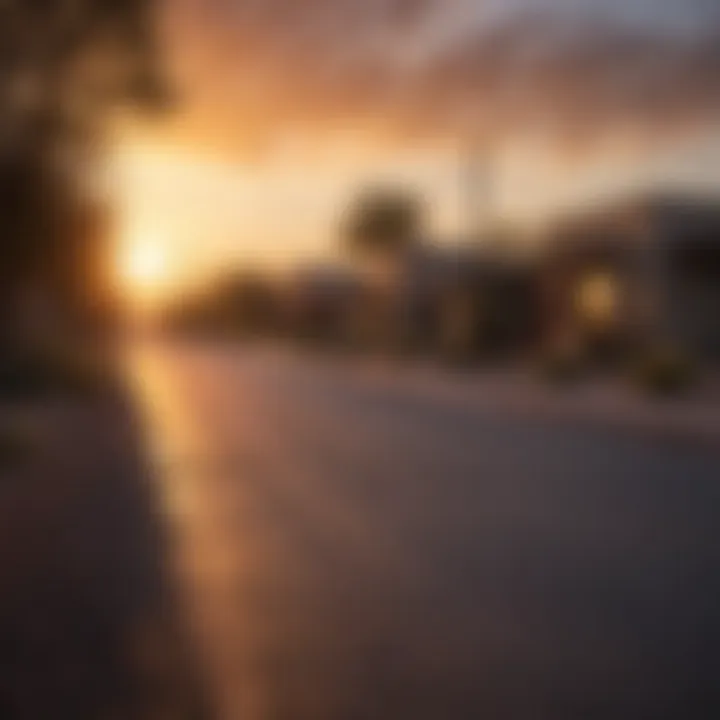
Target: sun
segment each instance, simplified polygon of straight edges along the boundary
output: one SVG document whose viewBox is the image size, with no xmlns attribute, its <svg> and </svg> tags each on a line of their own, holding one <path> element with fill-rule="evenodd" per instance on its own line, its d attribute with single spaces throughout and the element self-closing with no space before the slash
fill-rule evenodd
<svg viewBox="0 0 720 720">
<path fill-rule="evenodd" d="M 119 262 L 119 272 L 123 283 L 131 294 L 145 296 L 156 293 L 164 286 L 168 278 L 168 262 L 166 253 L 158 242 L 148 237 L 143 237 L 130 242 L 121 252 Z"/>
</svg>

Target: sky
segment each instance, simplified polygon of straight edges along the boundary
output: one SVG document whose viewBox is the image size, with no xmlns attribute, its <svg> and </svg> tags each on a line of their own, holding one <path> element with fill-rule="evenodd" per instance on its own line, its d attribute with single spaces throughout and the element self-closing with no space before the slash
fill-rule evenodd
<svg viewBox="0 0 720 720">
<path fill-rule="evenodd" d="M 432 234 L 455 239 L 467 229 L 467 192 L 463 179 L 469 156 L 479 160 L 491 180 L 487 214 L 517 222 L 535 222 L 560 208 L 663 179 L 714 183 L 720 120 L 720 3 L 715 0 L 162 0 L 160 26 L 166 66 L 176 92 L 176 110 L 160 121 L 124 126 L 114 147 L 121 244 L 156 243 L 168 259 L 168 285 L 179 285 L 238 262 L 275 266 L 332 255 L 337 244 L 336 229 L 341 210 L 362 186 L 383 181 L 402 183 L 424 194 L 431 208 Z"/>
</svg>

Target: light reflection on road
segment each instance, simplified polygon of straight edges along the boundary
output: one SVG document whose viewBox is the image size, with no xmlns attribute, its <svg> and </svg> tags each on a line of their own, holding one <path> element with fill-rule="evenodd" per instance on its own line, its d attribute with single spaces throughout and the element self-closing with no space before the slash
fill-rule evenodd
<svg viewBox="0 0 720 720">
<path fill-rule="evenodd" d="M 602 705 L 609 717 L 656 717 L 705 689 L 702 650 L 719 632 L 720 587 L 707 579 L 720 558 L 714 512 L 719 495 L 710 480 L 720 477 L 718 457 L 684 449 L 661 448 L 638 438 L 615 438 L 548 427 L 529 421 L 499 421 L 468 409 L 459 412 L 442 403 L 377 390 L 360 369 L 334 373 L 279 352 L 145 346 L 133 350 L 131 366 L 150 432 L 159 491 L 172 535 L 176 573 L 221 720 L 341 720 L 383 718 L 580 717 Z"/>
<path fill-rule="evenodd" d="M 177 572 L 206 669 L 223 718 L 313 718 L 334 717 L 334 695 L 341 690 L 342 674 L 331 666 L 343 648 L 343 618 L 338 616 L 339 604 L 353 605 L 341 599 L 343 577 L 362 554 L 366 570 L 374 563 L 382 571 L 386 564 L 383 555 L 368 558 L 361 527 L 353 527 L 352 513 L 321 493 L 313 495 L 312 468 L 303 463 L 303 454 L 288 455 L 297 442 L 282 435 L 283 422 L 270 409 L 279 399 L 270 384 L 258 387 L 256 383 L 271 383 L 269 369 L 260 364 L 247 376 L 239 375 L 231 388 L 222 372 L 223 357 L 190 354 L 178 365 L 162 351 L 151 350 L 134 355 L 134 374 L 146 413 L 164 506 L 175 540 Z M 323 557 L 336 551 L 332 545 L 340 536 L 345 556 Z M 345 566 L 339 573 L 332 570 L 338 563 Z M 334 674 L 333 682 L 326 683 L 323 678 Z"/>
</svg>

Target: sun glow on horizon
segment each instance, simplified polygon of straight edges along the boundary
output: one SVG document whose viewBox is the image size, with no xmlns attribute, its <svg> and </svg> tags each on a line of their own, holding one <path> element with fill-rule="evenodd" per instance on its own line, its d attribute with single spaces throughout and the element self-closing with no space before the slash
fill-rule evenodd
<svg viewBox="0 0 720 720">
<path fill-rule="evenodd" d="M 151 233 L 138 233 L 132 237 L 120 249 L 118 261 L 118 271 L 120 280 L 127 293 L 131 298 L 144 301 L 155 299 L 164 292 L 170 278 L 168 258 L 164 248 Z"/>
</svg>

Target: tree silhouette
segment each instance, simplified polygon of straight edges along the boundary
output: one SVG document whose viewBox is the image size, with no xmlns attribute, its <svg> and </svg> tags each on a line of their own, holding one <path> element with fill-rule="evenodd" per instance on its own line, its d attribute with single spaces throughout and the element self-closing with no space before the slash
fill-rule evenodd
<svg viewBox="0 0 720 720">
<path fill-rule="evenodd" d="M 350 207 L 344 220 L 343 235 L 351 252 L 362 255 L 393 257 L 417 243 L 422 226 L 423 216 L 422 202 L 414 195 L 402 190 L 391 188 L 373 188 L 362 193 Z"/>
<path fill-rule="evenodd" d="M 152 0 L 4 0 L 0 5 L 0 148 L 3 154 L 23 152 L 60 141 L 85 140 L 91 130 L 121 103 L 146 104 L 157 101 L 162 93 L 157 77 L 156 49 L 152 34 Z"/>
<path fill-rule="evenodd" d="M 87 255 L 98 254 L 90 245 L 90 233 L 82 234 L 98 211 L 84 194 L 108 121 L 123 106 L 156 107 L 166 99 L 158 71 L 157 52 L 153 37 L 153 0 L 3 0 L 0 6 L 0 300 L 5 317 L 0 320 L 0 330 L 7 330 L 8 321 L 16 321 L 18 298 L 29 287 L 56 288 L 71 282 L 85 282 L 80 267 L 89 272 L 88 258 L 77 243 L 87 242 Z"/>
</svg>

